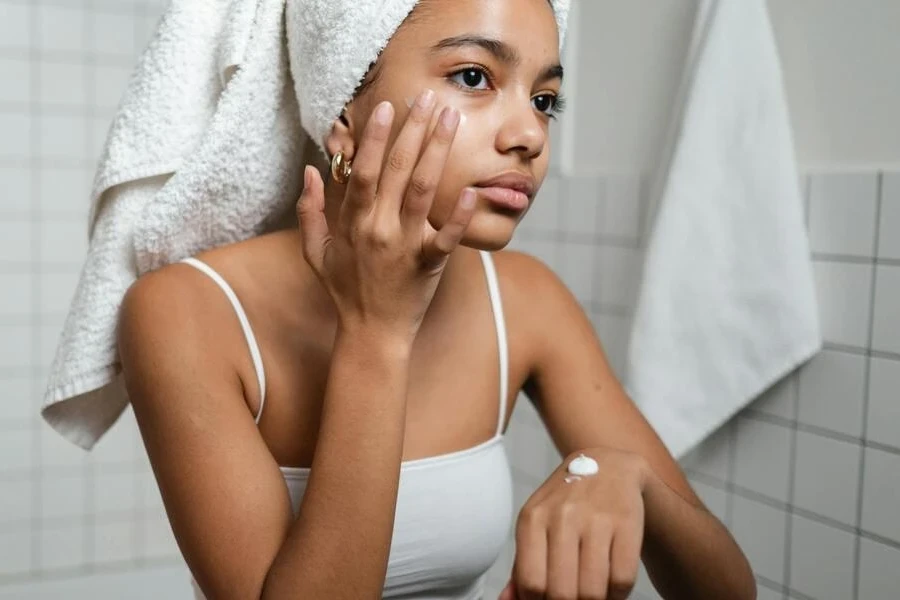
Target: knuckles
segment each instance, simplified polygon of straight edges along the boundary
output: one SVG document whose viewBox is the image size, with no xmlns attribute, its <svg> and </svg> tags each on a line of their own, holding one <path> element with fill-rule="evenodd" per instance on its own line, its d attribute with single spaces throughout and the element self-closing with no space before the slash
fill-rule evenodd
<svg viewBox="0 0 900 600">
<path fill-rule="evenodd" d="M 414 196 L 421 197 L 428 196 L 436 187 L 433 181 L 427 177 L 415 176 L 411 179 L 408 190 Z"/>
<path fill-rule="evenodd" d="M 406 150 L 396 149 L 388 156 L 388 168 L 395 172 L 402 172 L 408 169 L 412 160 L 412 156 Z"/>
</svg>

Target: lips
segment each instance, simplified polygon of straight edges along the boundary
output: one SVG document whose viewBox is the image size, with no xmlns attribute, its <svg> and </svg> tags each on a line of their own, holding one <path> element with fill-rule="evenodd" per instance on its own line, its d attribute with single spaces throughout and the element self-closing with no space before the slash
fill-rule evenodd
<svg viewBox="0 0 900 600">
<path fill-rule="evenodd" d="M 526 195 L 530 201 L 533 198 L 536 186 L 533 177 L 517 172 L 508 172 L 484 181 L 478 182 L 475 187 L 486 188 L 495 188 L 511 190 Z"/>
</svg>

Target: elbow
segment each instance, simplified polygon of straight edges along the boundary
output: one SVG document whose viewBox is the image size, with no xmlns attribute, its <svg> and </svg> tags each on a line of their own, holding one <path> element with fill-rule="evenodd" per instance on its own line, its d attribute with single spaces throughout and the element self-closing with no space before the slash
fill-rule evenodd
<svg viewBox="0 0 900 600">
<path fill-rule="evenodd" d="M 757 585 L 752 568 L 743 552 L 741 552 L 742 562 L 741 568 L 736 570 L 740 575 L 738 581 L 735 582 L 735 591 L 739 590 L 739 594 L 734 597 L 744 600 L 757 600 L 758 592 Z"/>
</svg>

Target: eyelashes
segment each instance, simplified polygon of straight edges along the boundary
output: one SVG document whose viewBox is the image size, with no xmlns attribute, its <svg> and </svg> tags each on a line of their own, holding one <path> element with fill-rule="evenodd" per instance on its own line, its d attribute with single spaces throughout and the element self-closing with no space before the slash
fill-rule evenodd
<svg viewBox="0 0 900 600">
<path fill-rule="evenodd" d="M 487 84 L 492 84 L 494 78 L 488 68 L 478 65 L 469 65 L 458 69 L 448 74 L 447 78 L 450 83 L 467 93 L 474 93 L 488 90 L 479 86 L 482 80 Z M 550 107 L 542 109 L 535 105 L 535 109 L 552 119 L 556 119 L 565 110 L 566 100 L 561 94 L 548 92 L 537 95 L 531 99 L 533 105 L 538 98 L 550 98 Z M 477 80 L 473 82 L 473 74 Z"/>
<path fill-rule="evenodd" d="M 561 115 L 566 109 L 568 101 L 566 97 L 561 94 L 555 96 L 555 101 L 553 111 L 555 116 Z"/>
</svg>

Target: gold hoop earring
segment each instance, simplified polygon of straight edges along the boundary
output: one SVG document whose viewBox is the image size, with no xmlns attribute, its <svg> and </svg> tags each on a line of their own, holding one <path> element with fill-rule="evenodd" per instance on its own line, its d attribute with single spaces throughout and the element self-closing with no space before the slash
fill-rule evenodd
<svg viewBox="0 0 900 600">
<path fill-rule="evenodd" d="M 331 162 L 331 171 L 332 177 L 338 184 L 346 184 L 352 172 L 352 165 L 351 161 L 345 159 L 343 151 L 339 151 L 334 156 Z"/>
</svg>

